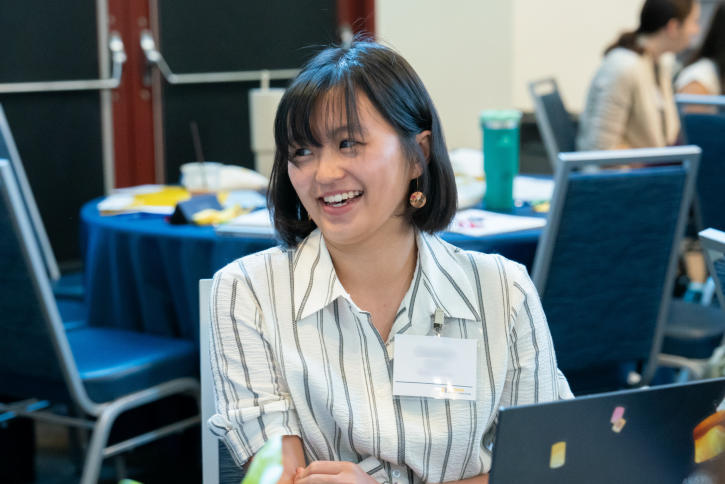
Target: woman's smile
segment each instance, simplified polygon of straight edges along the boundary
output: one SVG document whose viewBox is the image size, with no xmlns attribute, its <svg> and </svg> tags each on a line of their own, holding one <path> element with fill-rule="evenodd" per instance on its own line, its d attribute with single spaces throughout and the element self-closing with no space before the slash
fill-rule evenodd
<svg viewBox="0 0 725 484">
<path fill-rule="evenodd" d="M 364 196 L 364 191 L 355 190 L 351 190 L 328 194 L 318 198 L 318 201 L 321 205 L 324 213 L 332 216 L 345 214 L 351 210 L 360 200 Z"/>
</svg>

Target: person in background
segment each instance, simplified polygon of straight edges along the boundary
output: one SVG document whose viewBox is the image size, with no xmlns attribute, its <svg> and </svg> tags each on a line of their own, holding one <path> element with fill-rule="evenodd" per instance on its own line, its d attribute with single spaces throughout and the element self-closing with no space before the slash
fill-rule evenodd
<svg viewBox="0 0 725 484">
<path fill-rule="evenodd" d="M 692 38 L 699 33 L 700 4 L 692 0 L 646 0 L 640 15 L 640 25 L 636 31 L 623 34 L 618 41 L 607 49 L 602 63 L 590 86 L 585 109 L 581 116 L 576 146 L 579 151 L 669 146 L 675 142 L 680 128 L 672 91 L 672 64 L 675 56 L 664 54 L 680 52 L 689 46 Z"/>
<path fill-rule="evenodd" d="M 701 46 L 690 59 L 685 67 L 679 74 L 675 83 L 675 87 L 678 93 L 706 95 L 722 95 L 722 75 L 725 71 L 725 3 L 721 3 L 717 6 L 708 31 Z"/>
</svg>

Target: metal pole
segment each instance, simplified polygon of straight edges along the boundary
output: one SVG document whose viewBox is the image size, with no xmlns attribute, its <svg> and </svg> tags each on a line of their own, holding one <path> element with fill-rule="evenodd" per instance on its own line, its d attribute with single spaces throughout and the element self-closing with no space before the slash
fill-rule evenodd
<svg viewBox="0 0 725 484">
<path fill-rule="evenodd" d="M 115 168 L 113 126 L 113 116 L 112 95 L 110 90 L 104 88 L 100 93 L 102 153 L 105 194 L 110 194 L 115 187 Z M 99 73 L 100 79 L 105 80 L 111 77 L 109 66 L 108 35 L 108 5 L 107 0 L 96 0 Z"/>
</svg>

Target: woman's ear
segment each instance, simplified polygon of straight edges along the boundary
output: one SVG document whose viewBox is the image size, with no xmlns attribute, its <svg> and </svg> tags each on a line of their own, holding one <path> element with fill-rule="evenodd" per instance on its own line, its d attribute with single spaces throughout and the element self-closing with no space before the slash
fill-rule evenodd
<svg viewBox="0 0 725 484">
<path fill-rule="evenodd" d="M 430 130 L 426 130 L 416 135 L 416 142 L 421 149 L 425 159 L 427 165 L 429 161 L 430 157 L 430 152 L 431 132 Z"/>
<path fill-rule="evenodd" d="M 681 21 L 675 18 L 671 18 L 665 26 L 665 30 L 670 38 L 675 38 L 679 37 L 681 29 L 684 27 L 684 22 Z"/>
</svg>

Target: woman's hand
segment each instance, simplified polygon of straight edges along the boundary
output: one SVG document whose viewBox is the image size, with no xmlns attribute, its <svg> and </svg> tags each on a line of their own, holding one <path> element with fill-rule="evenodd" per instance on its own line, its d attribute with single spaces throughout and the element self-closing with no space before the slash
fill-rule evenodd
<svg viewBox="0 0 725 484">
<path fill-rule="evenodd" d="M 300 467 L 296 471 L 296 476 L 294 480 L 294 484 L 378 484 L 377 481 L 370 476 L 357 465 L 349 462 L 315 461 L 305 468 Z"/>
</svg>

